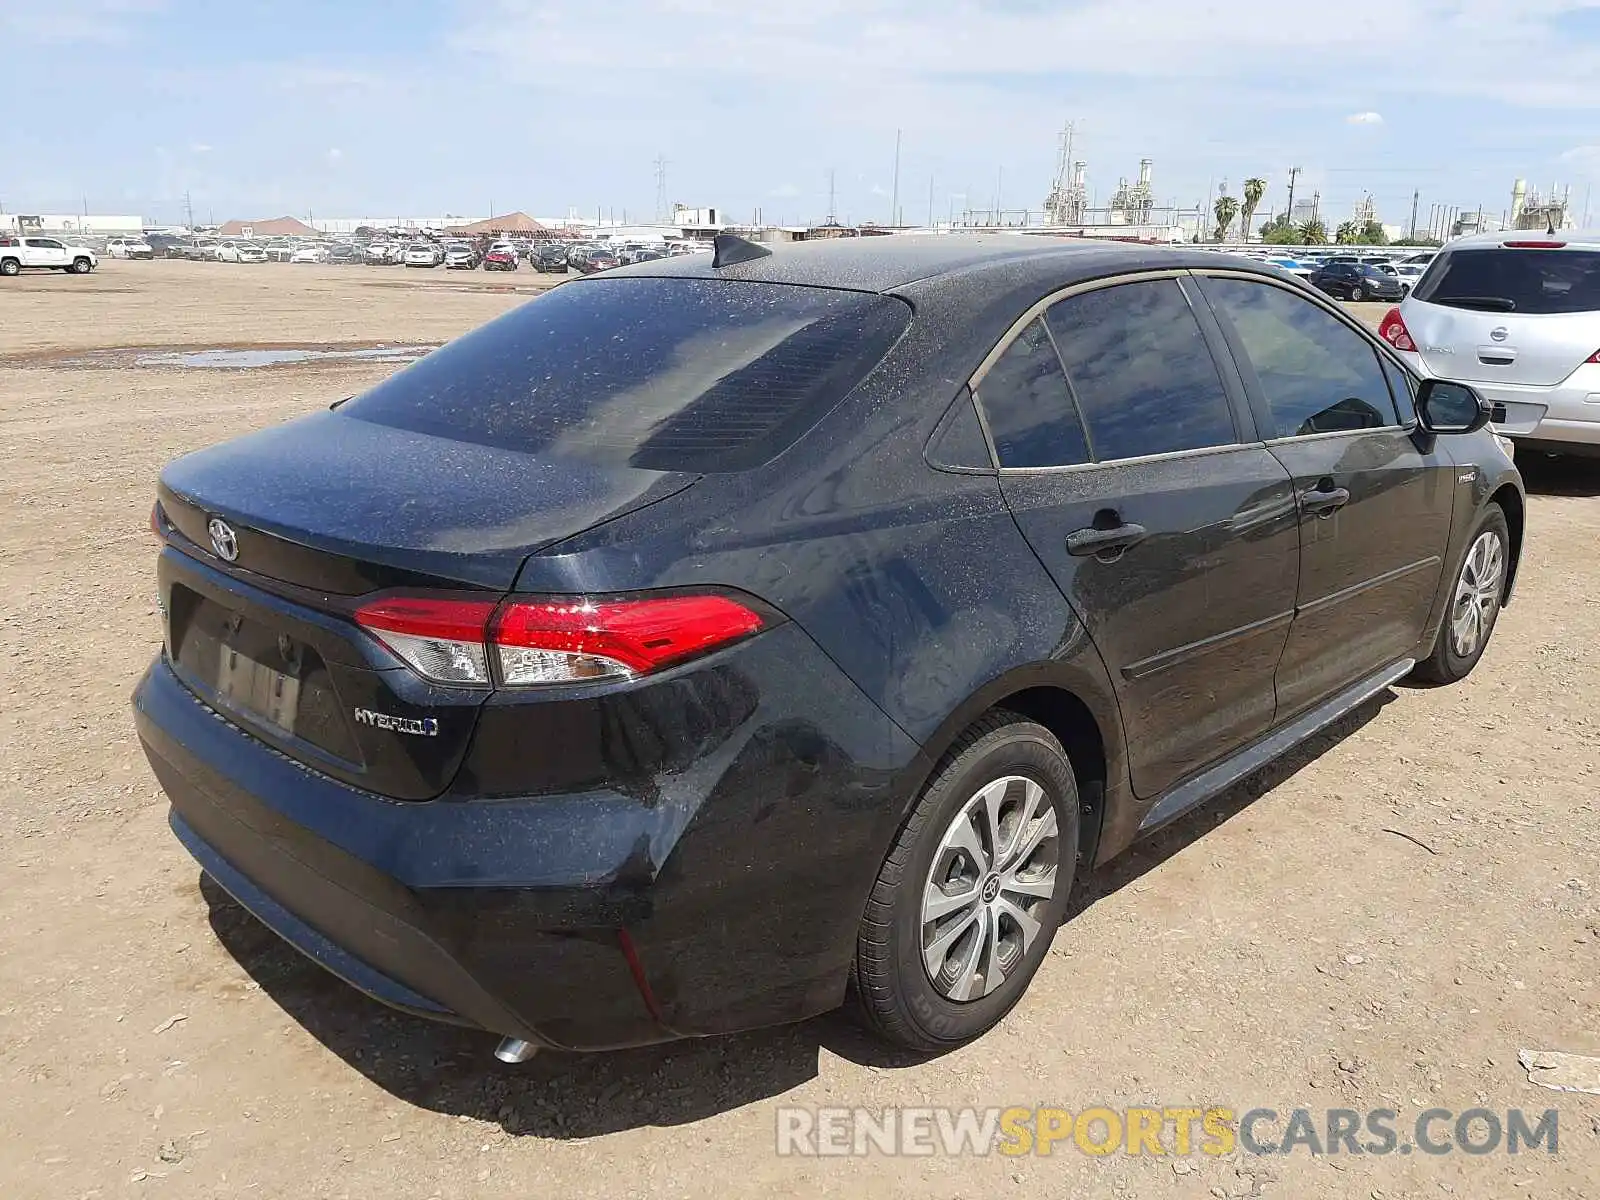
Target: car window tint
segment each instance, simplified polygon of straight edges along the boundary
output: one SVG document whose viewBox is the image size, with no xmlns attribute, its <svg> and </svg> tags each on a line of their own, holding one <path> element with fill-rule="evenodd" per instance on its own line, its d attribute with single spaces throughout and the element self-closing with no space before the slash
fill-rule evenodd
<svg viewBox="0 0 1600 1200">
<path fill-rule="evenodd" d="M 780 453 L 853 389 L 878 364 L 910 322 L 910 306 L 895 298 L 850 291 L 725 280 L 641 279 L 590 280 L 563 286 L 434 351 L 339 409 L 348 416 L 436 436 L 513 450 L 658 470 L 719 472 L 752 469 Z"/>
<path fill-rule="evenodd" d="M 1119 285 L 1069 298 L 1052 306 L 1046 316 L 1088 431 L 1094 458 L 1102 461 L 1225 445 L 1237 440 L 1232 411 L 1217 368 L 1196 319 L 1176 280 L 1162 280 Z"/>
<path fill-rule="evenodd" d="M 1270 436 L 1285 437 L 1398 425 L 1400 420 L 1374 348 L 1355 332 L 1311 302 L 1281 288 L 1245 280 L 1208 278 L 1202 286 L 1221 317 L 1231 322 L 1254 369 L 1271 412 L 1273 427 Z"/>
<path fill-rule="evenodd" d="M 1444 251 L 1413 292 L 1418 300 L 1442 306 L 1482 311 L 1543 315 L 1600 310 L 1600 252 L 1567 250 L 1479 248 Z"/>
<path fill-rule="evenodd" d="M 1403 424 L 1414 420 L 1416 383 L 1408 372 L 1387 358 L 1380 355 L 1380 363 L 1389 383 L 1391 392 L 1397 411 L 1398 418 Z"/>
<path fill-rule="evenodd" d="M 1088 446 L 1060 362 L 1042 320 L 1034 319 L 1008 347 L 983 378 L 977 390 L 1001 466 L 1026 468 L 1074 465 L 1089 462 Z"/>
</svg>

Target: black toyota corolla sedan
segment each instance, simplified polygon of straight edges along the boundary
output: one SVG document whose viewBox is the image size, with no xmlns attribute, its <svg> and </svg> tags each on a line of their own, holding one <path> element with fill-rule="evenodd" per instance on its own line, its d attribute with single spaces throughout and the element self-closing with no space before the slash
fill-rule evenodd
<svg viewBox="0 0 1600 1200">
<path fill-rule="evenodd" d="M 289 942 L 357 988 L 401 1009 L 502 1034 L 507 1059 L 541 1046 L 594 1050 L 797 1020 L 852 1000 L 872 1028 L 896 1044 L 936 1051 L 982 1034 L 1016 1002 L 1043 960 L 1076 878 L 1401 679 L 1453 682 L 1473 669 L 1512 590 L 1525 522 L 1521 480 L 1469 387 L 1414 377 L 1383 342 L 1322 295 L 1257 263 L 1185 250 L 1011 238 L 902 237 L 764 249 L 744 242 L 565 283 L 331 409 L 179 459 L 163 471 L 154 513 L 166 642 L 134 694 L 139 732 L 182 843 L 221 887 Z"/>
</svg>

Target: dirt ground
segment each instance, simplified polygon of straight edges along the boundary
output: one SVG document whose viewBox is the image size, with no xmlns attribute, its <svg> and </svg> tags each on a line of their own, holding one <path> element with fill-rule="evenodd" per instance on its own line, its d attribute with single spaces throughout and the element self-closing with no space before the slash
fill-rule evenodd
<svg viewBox="0 0 1600 1200">
<path fill-rule="evenodd" d="M 0 1197 L 352 1197 L 783 1196 L 1568 1197 L 1600 1197 L 1600 1097 L 1534 1087 L 1517 1063 L 1521 1048 L 1600 1055 L 1600 716 L 1600 468 L 1529 461 L 1529 533 L 1518 594 L 1479 670 L 1460 687 L 1387 692 L 1280 765 L 1142 845 L 1092 879 L 1025 1001 L 995 1034 L 935 1061 L 909 1062 L 878 1052 L 839 1016 L 746 1036 L 593 1057 L 543 1056 L 514 1069 L 491 1059 L 492 1038 L 391 1014 L 296 956 L 203 879 L 166 828 L 166 805 L 135 743 L 127 696 L 160 642 L 147 518 L 157 472 L 172 456 L 315 408 L 383 377 L 392 364 L 328 364 L 233 371 L 60 366 L 41 354 L 114 347 L 438 342 L 521 301 L 537 280 L 390 269 L 111 262 L 91 277 L 35 276 L 0 283 L 0 746 Z M 1422 1108 L 1559 1110 L 1559 1154 L 1097 1157 L 1063 1147 L 1050 1157 L 794 1158 L 775 1154 L 776 1106 L 1188 1105 L 1401 1111 L 1402 1131 Z"/>
</svg>

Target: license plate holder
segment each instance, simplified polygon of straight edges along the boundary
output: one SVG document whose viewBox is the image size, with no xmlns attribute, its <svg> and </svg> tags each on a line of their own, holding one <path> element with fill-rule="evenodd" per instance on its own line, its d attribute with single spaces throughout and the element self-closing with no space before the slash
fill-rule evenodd
<svg viewBox="0 0 1600 1200">
<path fill-rule="evenodd" d="M 220 649 L 220 658 L 217 676 L 217 693 L 224 701 L 257 717 L 286 733 L 294 733 L 301 681 L 296 677 L 274 669 L 225 644 Z"/>
</svg>

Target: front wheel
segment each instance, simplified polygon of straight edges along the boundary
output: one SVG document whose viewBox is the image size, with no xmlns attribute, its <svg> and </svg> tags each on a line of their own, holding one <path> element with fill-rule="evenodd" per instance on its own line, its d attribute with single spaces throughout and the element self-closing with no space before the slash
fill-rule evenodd
<svg viewBox="0 0 1600 1200">
<path fill-rule="evenodd" d="M 86 274 L 90 272 L 92 268 L 92 263 L 88 258 L 80 257 L 74 260 L 71 268 L 74 273 L 81 274 Z"/>
<path fill-rule="evenodd" d="M 1351 287 L 1349 297 L 1352 302 L 1359 302 L 1365 299 L 1365 290 L 1362 285 L 1357 284 Z"/>
<path fill-rule="evenodd" d="M 1510 542 L 1507 522 L 1499 505 L 1490 505 L 1473 531 L 1450 591 L 1449 603 L 1430 656 L 1416 667 L 1413 673 L 1419 680 L 1439 684 L 1455 683 L 1469 675 L 1483 655 L 1493 632 L 1504 596 Z"/>
<path fill-rule="evenodd" d="M 947 754 L 910 813 L 880 871 L 863 916 L 851 980 L 855 1004 L 868 1026 L 890 1043 L 926 1053 L 947 1050 L 979 1036 L 995 1026 L 1019 1000 L 1043 960 L 1066 910 L 1077 864 L 1079 795 L 1073 770 L 1058 740 L 1047 729 L 1014 713 L 997 711 L 974 725 Z"/>
</svg>

